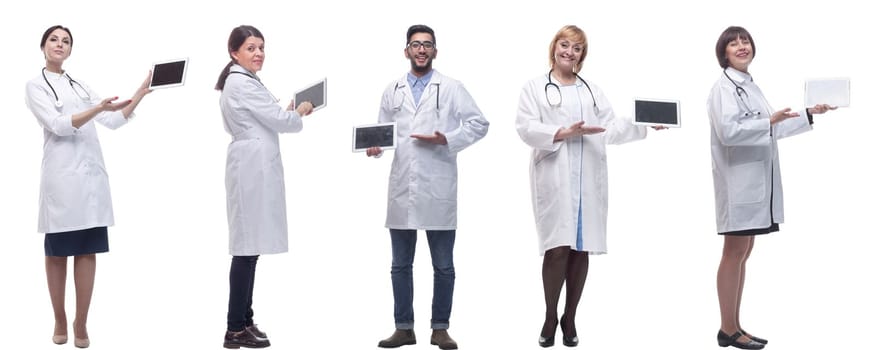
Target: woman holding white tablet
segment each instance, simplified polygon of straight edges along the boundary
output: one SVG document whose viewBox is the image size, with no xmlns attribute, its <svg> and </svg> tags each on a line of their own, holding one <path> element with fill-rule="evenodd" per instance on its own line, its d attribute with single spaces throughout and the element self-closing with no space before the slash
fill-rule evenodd
<svg viewBox="0 0 875 350">
<path fill-rule="evenodd" d="M 710 118 L 712 167 L 716 205 L 717 232 L 724 237 L 724 247 L 717 275 L 717 287 L 721 318 L 721 325 L 717 337 L 720 347 L 732 346 L 743 349 L 762 349 L 768 341 L 749 334 L 740 326 L 739 311 L 744 282 L 746 261 L 752 250 L 755 236 L 778 231 L 783 219 L 783 201 L 777 140 L 811 130 L 812 116 L 836 108 L 821 104 L 795 113 L 788 108 L 775 111 L 769 105 L 760 89 L 753 81 L 748 69 L 757 51 L 753 39 L 746 29 L 732 26 L 723 31 L 716 44 L 716 55 L 722 71 L 712 88 L 708 101 L 708 113 Z"/>
<path fill-rule="evenodd" d="M 632 121 L 615 117 L 612 107 L 599 87 L 578 75 L 588 50 L 588 42 L 583 30 L 570 24 L 560 29 L 554 37 L 549 48 L 550 71 L 531 80 L 524 85 L 519 101 L 516 128 L 523 141 L 533 148 L 530 165 L 530 177 L 533 206 L 541 253 L 543 257 L 542 275 L 546 309 L 539 345 L 543 347 L 553 346 L 557 324 L 563 331 L 563 345 L 576 347 L 578 339 L 574 320 L 588 271 L 589 254 L 606 254 L 607 181 L 606 144 L 618 144 L 646 138 L 646 127 L 633 125 Z M 564 313 L 560 319 L 556 313 L 563 284 L 567 285 Z"/>
<path fill-rule="evenodd" d="M 288 240 L 283 168 L 279 145 L 278 132 L 298 132 L 303 128 L 302 117 L 312 113 L 313 105 L 304 101 L 295 110 L 294 101 L 285 109 L 278 105 L 276 99 L 260 81 L 256 73 L 261 70 L 265 59 L 264 37 L 256 27 L 244 25 L 233 29 L 229 37 L 227 49 L 231 59 L 220 75 L 215 88 L 222 92 L 220 103 L 225 129 L 233 138 L 227 149 L 226 176 L 227 215 L 229 227 L 229 242 L 232 259 L 229 279 L 230 289 L 226 332 L 223 343 L 226 348 L 242 347 L 261 348 L 271 345 L 266 335 L 253 323 L 252 299 L 257 259 L 262 255 L 288 252 Z"/>
<path fill-rule="evenodd" d="M 44 247 L 47 281 L 55 319 L 53 342 L 61 345 L 68 341 L 67 321 L 64 303 L 68 257 L 73 255 L 76 296 L 76 314 L 73 325 L 75 347 L 85 348 L 90 345 L 86 324 L 93 290 L 96 267 L 96 253 L 109 252 L 107 227 L 114 224 L 108 179 L 98 138 L 95 122 L 112 129 L 125 125 L 144 96 L 149 93 L 150 74 L 129 100 L 117 102 L 118 97 L 100 99 L 96 93 L 80 80 L 75 80 L 61 67 L 72 52 L 73 38 L 69 28 L 58 25 L 46 29 L 39 44 L 45 59 L 45 65 L 40 74 L 26 84 L 26 104 L 44 130 L 43 158 L 41 171 L 38 231 L 45 233 Z"/>
</svg>

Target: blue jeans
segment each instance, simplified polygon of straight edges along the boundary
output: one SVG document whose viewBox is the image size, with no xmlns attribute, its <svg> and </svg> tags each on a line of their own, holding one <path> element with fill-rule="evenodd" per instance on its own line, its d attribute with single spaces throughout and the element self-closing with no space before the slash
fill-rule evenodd
<svg viewBox="0 0 875 350">
<path fill-rule="evenodd" d="M 426 230 L 434 272 L 431 329 L 448 329 L 452 305 L 455 276 L 453 261 L 453 252 L 455 237 L 455 230 L 438 231 Z M 393 287 L 395 325 L 397 329 L 413 329 L 414 320 L 413 303 L 413 281 L 412 266 L 414 259 L 417 236 L 417 230 L 404 230 L 390 229 L 390 233 L 392 245 L 392 262 L 391 275 Z"/>
<path fill-rule="evenodd" d="M 230 291 L 227 318 L 227 330 L 237 332 L 241 331 L 246 327 L 253 325 L 253 320 L 252 299 L 254 288 L 255 274 L 257 262 L 259 255 L 253 256 L 233 256 L 229 276 Z"/>
</svg>

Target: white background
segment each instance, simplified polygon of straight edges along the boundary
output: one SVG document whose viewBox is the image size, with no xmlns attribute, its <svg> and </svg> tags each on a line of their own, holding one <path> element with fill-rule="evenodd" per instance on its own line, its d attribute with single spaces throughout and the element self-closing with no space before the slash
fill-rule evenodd
<svg viewBox="0 0 875 350">
<path fill-rule="evenodd" d="M 312 1 L 308 2 L 85 2 L 29 1 L 6 7 L 0 16 L 4 37 L 0 182 L 2 296 L 0 304 L 4 348 L 51 349 L 53 321 L 44 275 L 42 235 L 35 232 L 43 132 L 24 104 L 24 83 L 37 76 L 45 62 L 37 44 L 45 28 L 58 23 L 71 28 L 76 43 L 64 69 L 105 96 L 129 97 L 155 61 L 189 56 L 190 66 L 185 87 L 154 91 L 141 103 L 135 120 L 118 131 L 99 130 L 112 188 L 116 225 L 110 229 L 111 253 L 100 255 L 89 326 L 93 349 L 219 349 L 224 335 L 229 262 L 224 189 L 224 156 L 229 139 L 222 126 L 214 80 L 228 60 L 225 42 L 232 27 L 253 24 L 266 35 L 267 58 L 262 80 L 286 105 L 294 90 L 328 76 L 329 106 L 306 118 L 303 133 L 282 136 L 290 226 L 291 253 L 260 258 L 255 295 L 256 320 L 277 349 L 369 349 L 393 331 L 389 237 L 383 226 L 391 155 L 375 160 L 349 151 L 351 126 L 376 122 L 380 96 L 385 86 L 410 68 L 403 56 L 405 30 L 410 24 L 425 23 L 435 28 L 439 52 L 434 68 L 464 82 L 491 124 L 489 135 L 459 156 L 459 227 L 456 245 L 456 290 L 450 330 L 463 349 L 534 348 L 544 315 L 540 265 L 528 187 L 528 150 L 513 129 L 519 91 L 525 81 L 546 72 L 549 40 L 562 25 L 575 24 L 585 29 L 591 44 L 582 74 L 604 90 L 620 115 L 629 115 L 634 97 L 681 99 L 683 128 L 651 133 L 645 141 L 609 148 L 610 181 L 609 254 L 593 258 L 577 320 L 582 349 L 712 349 L 719 324 L 715 278 L 723 241 L 715 234 L 706 97 L 720 71 L 713 49 L 719 33 L 729 25 L 746 26 L 759 48 L 751 72 L 773 106 L 802 108 L 804 79 L 822 77 L 850 77 L 852 106 L 816 118 L 815 131 L 780 142 L 787 220 L 780 233 L 758 238 L 750 261 L 741 318 L 746 329 L 771 340 L 769 349 L 839 348 L 868 343 L 873 326 L 872 243 L 873 176 L 871 151 L 873 78 L 870 20 L 861 2 L 838 0 L 826 2 L 699 1 L 532 1 L 522 4 L 471 1 L 407 2 Z M 415 270 L 418 345 L 406 348 L 428 349 L 432 273 L 425 236 L 420 234 Z M 66 305 L 71 325 L 75 306 L 71 272 Z"/>
</svg>

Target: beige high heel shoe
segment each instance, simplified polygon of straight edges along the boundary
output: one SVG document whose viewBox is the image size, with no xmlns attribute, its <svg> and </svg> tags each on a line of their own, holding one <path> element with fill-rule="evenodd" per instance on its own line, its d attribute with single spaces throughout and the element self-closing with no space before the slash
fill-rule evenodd
<svg viewBox="0 0 875 350">
<path fill-rule="evenodd" d="M 87 338 L 82 339 L 78 338 L 74 338 L 74 343 L 75 347 L 80 348 L 88 348 L 90 345 L 90 340 Z"/>
<path fill-rule="evenodd" d="M 68 339 L 67 335 L 53 335 L 52 337 L 52 341 L 54 344 L 61 345 L 67 343 Z"/>
</svg>

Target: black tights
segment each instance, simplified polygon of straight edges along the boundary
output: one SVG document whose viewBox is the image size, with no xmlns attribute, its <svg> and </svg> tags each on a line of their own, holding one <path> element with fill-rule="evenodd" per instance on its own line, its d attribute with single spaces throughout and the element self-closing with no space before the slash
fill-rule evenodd
<svg viewBox="0 0 875 350">
<path fill-rule="evenodd" d="M 542 276 L 546 307 L 545 320 L 541 332 L 541 336 L 548 337 L 553 336 L 559 321 L 557 314 L 558 304 L 563 284 L 566 284 L 566 301 L 564 310 L 563 321 L 565 332 L 570 337 L 576 336 L 576 329 L 574 325 L 577 307 L 581 298 L 588 271 L 588 252 L 571 250 L 568 245 L 551 249 L 545 252 L 542 267 Z"/>
</svg>

